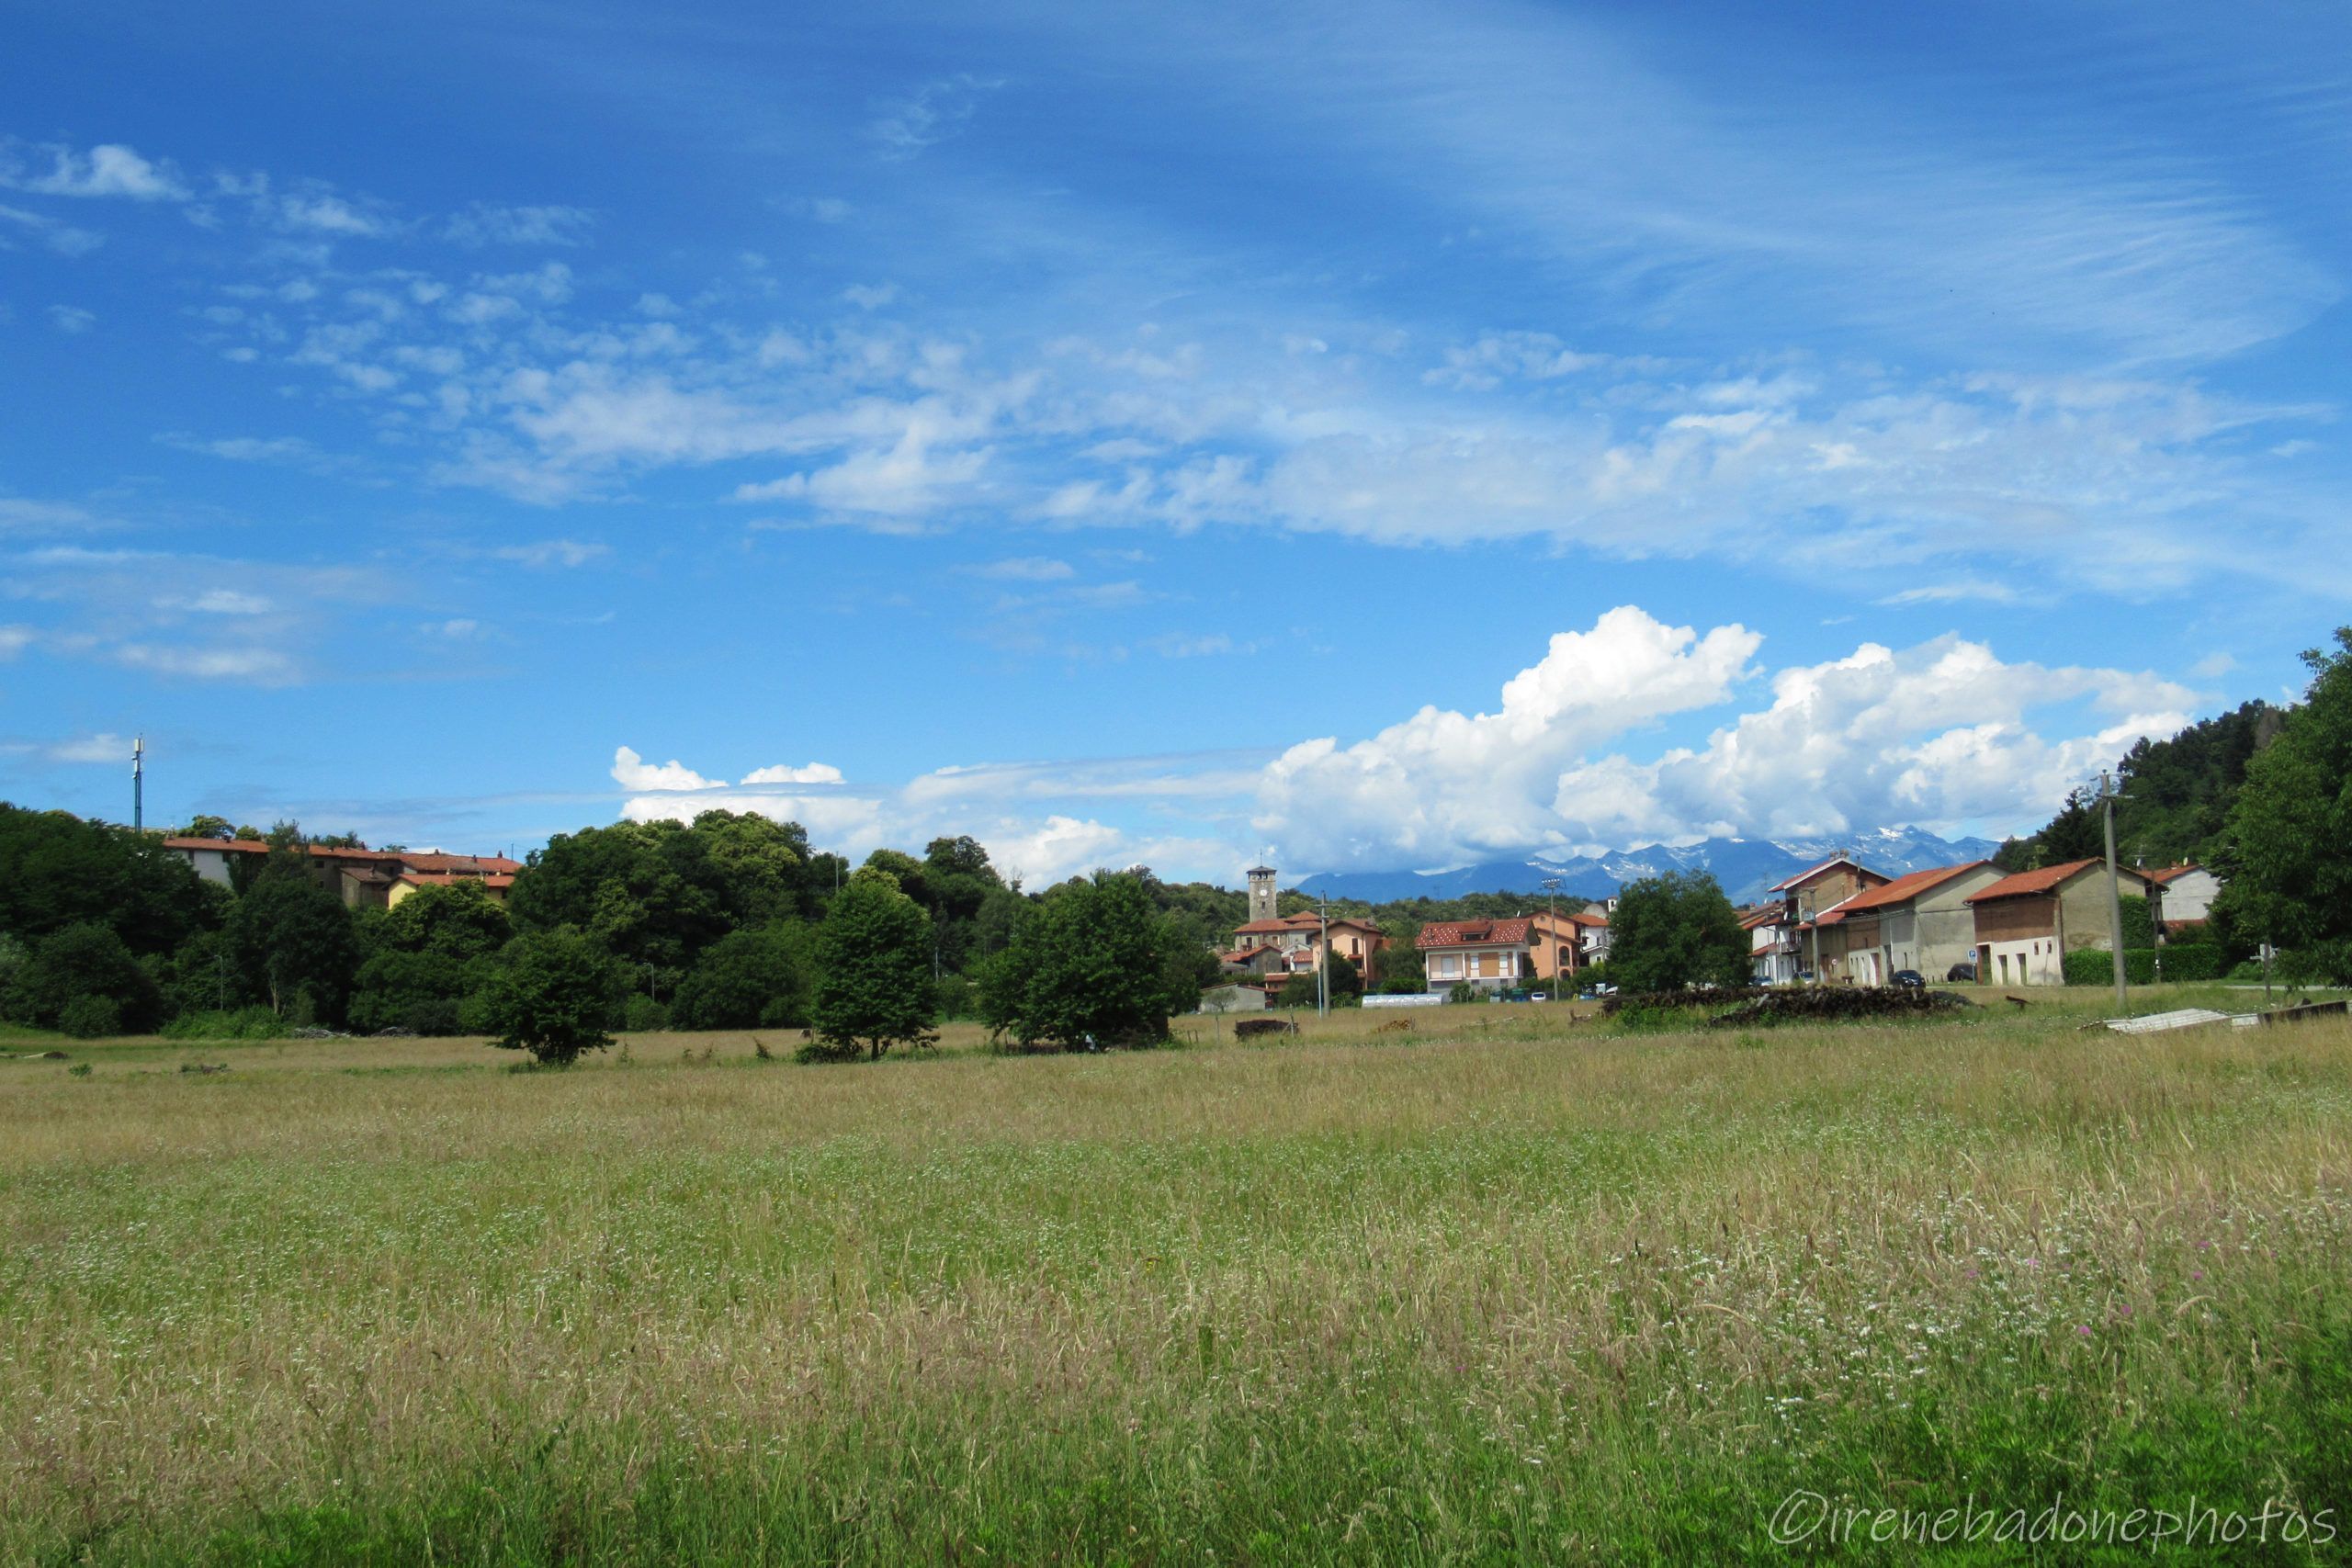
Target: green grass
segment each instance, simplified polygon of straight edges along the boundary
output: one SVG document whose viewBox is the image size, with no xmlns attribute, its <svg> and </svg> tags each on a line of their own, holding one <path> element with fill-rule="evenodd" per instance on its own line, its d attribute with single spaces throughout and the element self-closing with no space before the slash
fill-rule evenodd
<svg viewBox="0 0 2352 1568">
<path fill-rule="evenodd" d="M 1766 1533 L 1775 1503 L 1800 1488 L 1860 1506 L 2292 1507 L 2352 1510 L 2352 1028 L 2340 1022 L 2126 1039 L 2082 1029 L 2098 997 L 2054 994 L 1946 1023 L 1631 1037 L 1559 1009 L 1460 1009 L 1384 1036 L 1378 1013 L 1311 1025 L 1305 1042 L 1111 1057 L 929 1060 L 817 1069 L 752 1061 L 749 1036 L 719 1037 L 712 1064 L 679 1060 L 708 1037 L 651 1036 L 567 1074 L 516 1074 L 476 1042 L 76 1045 L 91 1078 L 50 1062 L 0 1067 L 0 1561 L 186 1562 L 682 1561 L 1069 1562 L 1913 1561 L 1897 1543 L 1780 1549 Z M 2342 1545 L 2286 1544 L 2278 1528 L 2244 1562 L 2344 1561 Z M 2007 1561 L 1992 1542 L 1938 1555 Z"/>
</svg>

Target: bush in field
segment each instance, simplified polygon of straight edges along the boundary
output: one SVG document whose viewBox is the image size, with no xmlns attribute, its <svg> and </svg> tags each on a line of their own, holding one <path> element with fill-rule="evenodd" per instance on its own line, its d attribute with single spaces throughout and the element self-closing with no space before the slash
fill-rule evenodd
<svg viewBox="0 0 2352 1568">
<path fill-rule="evenodd" d="M 1170 1015 L 1198 1006 L 1200 957 L 1180 923 L 1158 917 L 1144 882 L 1130 874 L 1099 873 L 1092 879 L 1075 879 L 1049 892 L 1017 927 L 1007 948 L 986 963 L 979 976 L 981 1019 L 997 1036 L 1028 1049 L 1043 1044 L 1064 1050 L 1156 1044 L 1168 1039 Z"/>
<path fill-rule="evenodd" d="M 628 997 L 622 1010 L 622 1028 L 632 1033 L 664 1032 L 672 1027 L 673 1020 L 672 1009 L 642 994 L 633 993 Z"/>
<path fill-rule="evenodd" d="M 933 973 L 932 926 L 928 913 L 902 892 L 891 874 L 862 869 L 831 902 L 818 935 L 820 974 L 810 1014 L 819 1040 L 802 1055 L 813 1060 L 852 1060 L 863 1051 L 877 1061 L 893 1044 L 927 1045 L 935 1039 L 936 996 Z"/>
<path fill-rule="evenodd" d="M 284 1037 L 293 1026 L 266 1006 L 254 1005 L 232 1010 L 209 1010 L 184 1012 L 168 1021 L 159 1032 L 164 1037 L 175 1040 L 254 1040 Z"/>
<path fill-rule="evenodd" d="M 111 1036 L 121 1032 L 121 1011 L 114 999 L 107 997 L 86 995 L 74 998 L 62 1009 L 58 1018 L 58 1028 L 66 1034 L 85 1039 Z"/>
<path fill-rule="evenodd" d="M 28 962 L 20 965 L 7 1010 L 17 1017 L 43 1027 L 64 1027 L 66 1010 L 85 1000 L 105 1000 L 114 1009 L 114 1023 L 106 1032 L 143 1032 L 155 1026 L 161 1009 L 161 993 L 153 978 L 139 963 L 112 927 L 97 921 L 86 921 L 55 931 L 40 942 Z M 76 1015 L 86 1021 L 96 1016 L 86 1008 Z"/>
<path fill-rule="evenodd" d="M 1626 992 L 1658 993 L 1690 987 L 1744 987 L 1751 978 L 1750 943 L 1734 908 L 1713 876 L 1703 873 L 1679 872 L 1631 883 L 1621 891 L 1617 909 L 1611 917 L 1611 976 Z"/>
<path fill-rule="evenodd" d="M 616 962 L 595 943 L 569 927 L 528 933 L 514 938 L 487 968 L 481 994 L 484 1017 L 499 1048 L 526 1050 L 538 1063 L 568 1067 L 587 1049 L 605 1049 L 613 1043 L 605 1027 L 623 994 L 621 973 Z"/>
<path fill-rule="evenodd" d="M 738 931 L 719 939 L 705 950 L 673 998 L 672 1020 L 678 1028 L 695 1030 L 804 1027 L 809 1021 L 808 928 L 780 923 Z"/>
</svg>

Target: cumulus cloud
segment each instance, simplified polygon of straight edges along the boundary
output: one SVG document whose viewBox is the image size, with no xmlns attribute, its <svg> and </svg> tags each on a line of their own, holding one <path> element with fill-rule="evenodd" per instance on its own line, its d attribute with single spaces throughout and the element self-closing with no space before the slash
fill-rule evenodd
<svg viewBox="0 0 2352 1568">
<path fill-rule="evenodd" d="M 1707 632 L 1666 626 L 1634 606 L 1623 606 L 1602 615 L 1589 631 L 1556 633 L 1544 657 L 1505 684 L 1498 710 L 1473 716 L 1430 706 L 1372 738 L 1343 748 L 1331 737 L 1295 744 L 1269 767 L 1259 788 L 1256 823 L 1261 831 L 1278 834 L 1293 861 L 1322 866 L 1439 866 L 1564 840 L 1548 802 L 1559 774 L 1588 749 L 1671 715 L 1724 702 L 1763 640 L 1736 624 Z"/>
<path fill-rule="evenodd" d="M 1900 652 L 1868 643 L 1843 660 L 1781 671 L 1773 679 L 1773 703 L 1714 731 L 1703 748 L 1674 750 L 1647 763 L 1612 755 L 1564 771 L 1551 806 L 1565 832 L 1609 843 L 1716 832 L 1812 836 L 1901 822 L 1936 828 L 2045 811 L 2075 783 L 2142 737 L 2169 736 L 2187 723 L 2194 694 L 2167 681 L 2121 671 L 2003 662 L 1986 646 L 1950 635 Z M 2088 733 L 2049 739 L 2029 721 L 2032 712 L 2078 702 L 2106 719 Z"/>
<path fill-rule="evenodd" d="M 2142 737 L 2168 736 L 2186 723 L 2195 695 L 2169 680 L 2120 670 L 2002 661 L 1987 646 L 1950 635 L 1902 650 L 1867 642 L 1847 658 L 1774 672 L 1770 704 L 1716 727 L 1705 743 L 1639 760 L 1623 749 L 1624 735 L 1665 716 L 1726 704 L 1761 638 L 1736 626 L 1698 636 L 1627 607 L 1609 612 L 1589 633 L 1560 635 L 1544 659 L 1505 685 L 1499 711 L 1473 716 L 1433 708 L 1345 750 L 1329 739 L 1293 746 L 1264 772 L 1254 825 L 1295 863 L 1333 868 L 1438 867 L 1543 849 L 1579 852 L 1716 835 L 1811 836 L 1900 824 L 1942 830 L 2038 818 L 2074 784 Z M 2054 713 L 2068 728 L 2053 738 L 2041 716 Z"/>
<path fill-rule="evenodd" d="M 648 764 L 633 749 L 624 745 L 616 749 L 610 776 L 627 791 L 697 791 L 724 786 L 726 780 L 707 778 L 673 760 L 664 764 Z"/>
</svg>

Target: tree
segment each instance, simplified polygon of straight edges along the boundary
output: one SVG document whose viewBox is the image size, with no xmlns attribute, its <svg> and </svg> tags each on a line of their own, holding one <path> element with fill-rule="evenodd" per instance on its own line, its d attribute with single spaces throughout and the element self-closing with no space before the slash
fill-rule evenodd
<svg viewBox="0 0 2352 1568">
<path fill-rule="evenodd" d="M 2105 831 L 2102 812 L 2097 794 L 2085 786 L 2071 790 L 2056 817 L 2037 836 L 2034 859 L 2036 866 L 2047 866 L 2104 857 Z"/>
<path fill-rule="evenodd" d="M 264 984 L 273 1010 L 300 1019 L 305 1012 L 328 1023 L 342 1020 L 361 958 L 350 912 L 341 900 L 312 879 L 300 851 L 280 850 L 268 856 L 269 863 L 238 902 L 230 922 L 230 935 L 241 965 Z"/>
<path fill-rule="evenodd" d="M 810 999 L 808 927 L 782 923 L 734 931 L 708 947 L 677 990 L 671 1016 L 676 1027 L 692 1030 L 801 1027 L 808 1023 Z"/>
<path fill-rule="evenodd" d="M 613 1043 L 605 1026 L 626 989 L 618 965 L 596 943 L 574 929 L 561 929 L 526 932 L 513 939 L 487 969 L 481 998 L 481 1010 L 499 1048 L 527 1051 L 541 1065 L 569 1066 L 587 1049 L 602 1050 Z"/>
<path fill-rule="evenodd" d="M 927 1045 L 935 1039 L 936 994 L 933 983 L 931 919 L 927 911 L 902 892 L 888 874 L 862 869 L 831 901 L 818 935 L 819 976 L 810 1015 L 823 1046 L 815 1054 L 829 1059 L 849 1059 L 865 1048 L 876 1061 L 894 1044 Z"/>
<path fill-rule="evenodd" d="M 1612 979 L 1625 992 L 1678 991 L 1690 985 L 1734 987 L 1747 984 L 1750 976 L 1750 943 L 1730 902 L 1712 875 L 1698 872 L 1679 872 L 1626 885 L 1611 919 L 1610 965 Z"/>
<path fill-rule="evenodd" d="M 1068 1051 L 1099 1045 L 1146 1046 L 1167 1039 L 1169 1016 L 1197 1005 L 1199 970 L 1184 951 L 1184 926 L 1157 918 L 1146 886 L 1131 874 L 1102 872 L 1089 879 L 1075 879 L 1051 891 L 1016 929 L 1007 948 L 983 964 L 979 975 L 981 1017 L 994 1033 L 1029 1048 L 1044 1043 Z"/>
<path fill-rule="evenodd" d="M 58 811 L 34 812 L 0 802 L 0 928 L 29 944 L 64 927 L 95 920 L 113 930 L 135 956 L 169 954 L 195 933 L 218 922 L 219 910 L 186 857 L 162 846 L 157 838 Z"/>
<path fill-rule="evenodd" d="M 461 1006 L 469 964 L 500 951 L 511 938 L 513 929 L 504 910 L 478 883 L 458 883 L 421 888 L 396 906 L 359 924 L 367 956 L 359 968 L 348 1015 L 353 1029 L 371 1032 L 388 1028 L 404 1029 L 418 1034 L 444 1036 L 462 1032 Z"/>
<path fill-rule="evenodd" d="M 155 982 L 112 928 L 98 921 L 84 921 L 52 932 L 40 942 L 17 975 L 7 1011 L 42 1027 L 59 1027 L 71 1012 L 92 1021 L 74 1033 L 145 1032 L 158 1022 L 162 1000 Z M 94 1002 L 107 1003 L 113 1010 L 106 1027 L 99 1026 Z"/>
<path fill-rule="evenodd" d="M 697 815 L 688 831 L 706 843 L 716 898 L 729 919 L 740 928 L 816 912 L 806 887 L 809 848 L 805 831 L 797 823 L 779 822 L 756 813 L 711 810 Z"/>
<path fill-rule="evenodd" d="M 2307 951 L 2321 970 L 2352 980 L 2352 626 L 2335 631 L 2336 650 L 2310 649 L 2302 656 L 2313 677 L 2303 703 L 2288 713 L 2273 743 L 2253 755 L 2228 819 L 2228 842 L 2222 866 L 2228 875 L 2212 914 L 2229 943 L 2241 948 L 2262 942 Z"/>
</svg>

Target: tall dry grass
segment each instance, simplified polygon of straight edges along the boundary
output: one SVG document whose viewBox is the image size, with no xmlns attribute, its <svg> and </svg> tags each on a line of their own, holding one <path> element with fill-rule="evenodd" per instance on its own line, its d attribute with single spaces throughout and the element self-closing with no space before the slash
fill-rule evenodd
<svg viewBox="0 0 2352 1568">
<path fill-rule="evenodd" d="M 0 1554 L 117 1561 L 564 1560 L 1671 1560 L 1763 1553 L 1771 1498 L 1797 1485 L 1868 1502 L 1998 1491 L 2162 1503 L 2191 1494 L 2345 1507 L 2352 1033 L 2342 1023 L 2127 1039 L 2076 1028 L 2089 1003 L 1923 1026 L 1639 1037 L 1527 1009 L 1450 1012 L 1368 1043 L 1358 1018 L 1291 1043 L 1114 1056 L 942 1059 L 814 1069 L 756 1062 L 748 1038 L 653 1037 L 569 1073 L 516 1073 L 475 1043 L 351 1042 L 223 1048 L 104 1047 L 84 1080 L 50 1063 L 0 1066 Z M 194 1056 L 232 1065 L 211 1077 L 175 1070 Z"/>
</svg>

